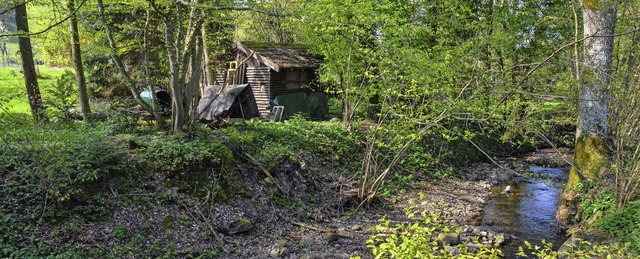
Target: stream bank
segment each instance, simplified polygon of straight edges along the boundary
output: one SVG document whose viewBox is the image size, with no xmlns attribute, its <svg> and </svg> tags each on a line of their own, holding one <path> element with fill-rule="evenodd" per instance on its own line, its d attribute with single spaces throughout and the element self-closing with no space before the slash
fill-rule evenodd
<svg viewBox="0 0 640 259">
<path fill-rule="evenodd" d="M 497 196 L 491 191 L 504 182 L 522 180 L 520 175 L 535 161 L 550 161 L 547 155 L 534 155 L 530 157 L 507 159 L 499 161 L 508 171 L 491 164 L 477 164 L 460 173 L 462 179 L 421 179 L 399 189 L 392 195 L 380 199 L 369 208 L 357 210 L 350 195 L 359 184 L 348 176 L 332 173 L 338 168 L 336 159 L 319 161 L 306 160 L 304 164 L 288 159 L 280 159 L 268 172 L 278 183 L 279 188 L 274 187 L 273 181 L 251 163 L 239 163 L 236 171 L 216 180 L 216 189 L 197 189 L 198 185 L 168 185 L 178 181 L 163 174 L 153 173 L 146 168 L 135 176 L 135 184 L 125 184 L 131 180 L 115 175 L 93 185 L 91 200 L 72 200 L 63 208 L 47 206 L 45 211 L 40 210 L 43 206 L 37 196 L 12 196 L 11 189 L 24 188 L 8 174 L 3 175 L 1 180 L 6 183 L 2 193 L 6 204 L 16 204 L 12 210 L 21 215 L 42 215 L 41 220 L 28 221 L 29 233 L 44 240 L 49 247 L 64 249 L 69 254 L 85 258 L 137 258 L 156 257 L 197 258 L 348 258 L 353 257 L 372 258 L 371 251 L 365 240 L 375 233 L 374 228 L 384 216 L 393 224 L 413 222 L 406 215 L 406 210 L 437 212 L 445 225 L 459 226 L 462 232 L 453 237 L 447 236 L 445 241 L 451 244 L 442 246 L 452 248 L 457 244 L 471 248 L 474 239 L 489 246 L 495 243 L 510 244 L 519 239 L 517 235 L 493 228 L 498 224 L 486 224 L 486 206 Z M 187 193 L 180 188 L 204 191 Z M 197 175 L 198 171 L 189 171 L 185 176 Z M 53 254 L 58 251 L 42 251 L 42 254 Z"/>
<path fill-rule="evenodd" d="M 569 149 L 545 149 L 530 153 L 518 158 L 510 158 L 499 162 L 507 170 L 497 169 L 495 165 L 480 164 L 463 177 L 467 179 L 474 178 L 484 178 L 491 182 L 491 197 L 483 208 L 482 226 L 498 233 L 505 233 L 505 236 L 510 237 L 501 248 L 505 257 L 511 258 L 515 257 L 519 247 L 524 245 L 525 240 L 535 245 L 540 245 L 543 241 L 553 243 L 553 248 L 557 250 L 567 238 L 562 227 L 558 223 L 555 217 L 557 211 L 559 199 L 568 177 L 572 155 Z"/>
<path fill-rule="evenodd" d="M 235 254 L 224 254 L 224 258 L 260 258 L 264 257 L 283 258 L 348 258 L 358 256 L 362 258 L 372 258 L 371 252 L 366 245 L 367 238 L 376 233 L 373 229 L 383 217 L 390 220 L 392 225 L 411 222 L 406 215 L 405 210 L 437 212 L 441 216 L 444 224 L 461 227 L 462 232 L 453 237 L 448 237 L 450 248 L 460 244 L 469 248 L 475 247 L 474 240 L 488 247 L 493 247 L 496 243 L 503 251 L 506 258 L 513 258 L 518 247 L 525 239 L 537 245 L 542 238 L 560 244 L 565 239 L 555 222 L 555 211 L 565 171 L 569 168 L 566 160 L 571 160 L 570 149 L 542 150 L 516 158 L 511 158 L 498 161 L 504 168 L 500 168 L 493 164 L 485 163 L 473 165 L 459 180 L 451 179 L 417 181 L 406 192 L 388 199 L 382 199 L 380 203 L 364 211 L 340 210 L 324 214 L 327 217 L 303 219 L 302 225 L 283 222 L 263 233 L 255 244 L 259 246 L 248 250 L 243 249 L 242 256 Z M 353 183 L 347 184 L 347 180 L 340 180 L 336 189 L 340 192 L 354 188 Z M 508 185 L 513 185 L 513 194 L 508 196 L 500 193 Z M 513 208 L 504 210 L 500 204 Z M 496 213 L 501 211 L 508 211 L 507 215 Z M 270 233 L 278 233 L 274 236 L 268 237 Z M 550 185 L 555 181 L 559 185 Z M 560 154 L 568 154 L 565 158 Z"/>
</svg>

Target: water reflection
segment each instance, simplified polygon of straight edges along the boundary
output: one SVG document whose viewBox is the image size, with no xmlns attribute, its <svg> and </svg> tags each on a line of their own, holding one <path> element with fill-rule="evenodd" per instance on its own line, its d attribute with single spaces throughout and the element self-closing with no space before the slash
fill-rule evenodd
<svg viewBox="0 0 640 259">
<path fill-rule="evenodd" d="M 484 223 L 491 226 L 493 230 L 517 236 L 521 241 L 526 240 L 534 244 L 540 244 L 542 239 L 559 244 L 564 241 L 565 237 L 559 233 L 559 227 L 555 217 L 560 196 L 568 175 L 568 169 L 548 168 L 536 166 L 530 166 L 531 176 L 527 182 L 517 184 L 511 183 L 496 187 L 493 191 L 495 196 L 485 207 Z M 521 242 L 513 242 L 503 249 L 507 258 L 512 258 Z M 508 185 L 512 185 L 512 192 L 509 196 L 500 193 Z"/>
</svg>

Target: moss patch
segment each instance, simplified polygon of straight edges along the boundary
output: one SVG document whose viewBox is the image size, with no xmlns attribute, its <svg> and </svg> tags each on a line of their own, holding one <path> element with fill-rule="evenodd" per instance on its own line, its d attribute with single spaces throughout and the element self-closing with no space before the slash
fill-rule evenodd
<svg viewBox="0 0 640 259">
<path fill-rule="evenodd" d="M 582 0 L 584 9 L 590 10 L 593 11 L 599 11 L 602 5 L 602 0 Z"/>
<path fill-rule="evenodd" d="M 605 170 L 608 163 L 609 155 L 609 151 L 607 147 L 605 139 L 601 137 L 587 136 L 580 136 L 576 143 L 576 150 L 574 160 L 574 166 L 571 170 L 568 186 L 575 185 L 580 180 L 585 180 L 581 178 L 586 178 L 592 180 L 596 180 Z"/>
<path fill-rule="evenodd" d="M 572 224 L 574 220 L 579 220 L 577 214 L 577 204 L 578 200 L 576 198 L 581 194 L 577 187 L 580 182 L 588 179 L 595 182 L 606 170 L 609 159 L 609 151 L 606 145 L 606 141 L 603 137 L 585 136 L 579 136 L 576 142 L 576 150 L 574 158 L 574 165 L 571 170 L 567 184 L 561 198 L 561 202 L 556 217 L 561 223 L 568 224 Z"/>
</svg>

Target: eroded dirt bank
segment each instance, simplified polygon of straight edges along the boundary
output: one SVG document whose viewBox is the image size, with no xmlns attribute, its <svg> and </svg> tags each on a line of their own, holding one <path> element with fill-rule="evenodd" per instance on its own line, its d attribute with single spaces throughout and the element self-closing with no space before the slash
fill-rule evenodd
<svg viewBox="0 0 640 259">
<path fill-rule="evenodd" d="M 491 188 L 505 182 L 523 181 L 530 165 L 561 167 L 566 166 L 571 157 L 570 150 L 542 150 L 517 158 L 510 158 L 498 162 L 503 168 L 493 164 L 483 163 L 474 166 L 458 180 L 429 180 L 417 181 L 405 192 L 393 198 L 381 199 L 379 203 L 367 209 L 354 210 L 354 203 L 346 197 L 357 185 L 342 178 L 319 189 L 325 190 L 320 202 L 305 204 L 310 210 L 306 213 L 296 213 L 276 207 L 265 207 L 253 201 L 246 201 L 230 207 L 246 209 L 236 211 L 235 217 L 229 214 L 227 209 L 220 209 L 221 213 L 231 218 L 247 217 L 254 222 L 252 229 L 245 233 L 234 235 L 224 235 L 222 238 L 228 247 L 221 257 L 228 258 L 264 258 L 268 257 L 289 258 L 348 258 L 353 256 L 372 257 L 370 251 L 366 246 L 366 239 L 375 232 L 371 228 L 379 223 L 380 218 L 385 217 L 393 223 L 405 223 L 409 221 L 405 213 L 408 208 L 414 211 L 440 211 L 445 223 L 462 227 L 463 231 L 452 244 L 469 244 L 475 238 L 490 246 L 497 242 L 503 245 L 518 243 L 520 238 L 510 233 L 498 233 L 492 230 L 492 222 L 482 222 L 484 213 L 483 208 L 492 197 Z M 298 169 L 289 167 L 275 175 L 283 182 L 296 182 L 283 178 L 283 174 L 298 179 L 297 184 L 302 183 L 304 172 L 300 173 Z M 294 191 L 290 194 L 304 201 L 304 197 Z"/>
<path fill-rule="evenodd" d="M 528 164 L 561 166 L 567 164 L 553 151 L 542 151 L 521 158 L 498 161 L 504 168 L 491 164 L 477 164 L 461 174 L 463 179 L 417 180 L 392 198 L 382 198 L 371 207 L 358 209 L 353 197 L 354 190 L 358 187 L 356 181 L 327 173 L 335 168 L 333 164 L 308 162 L 306 166 L 296 161 L 283 159 L 269 171 L 273 178 L 267 177 L 263 171 L 249 163 L 240 165 L 240 174 L 232 178 L 219 177 L 214 188 L 199 189 L 196 185 L 172 185 L 162 175 L 152 173 L 142 174 L 134 186 L 122 186 L 124 180 L 116 177 L 95 187 L 102 194 L 96 196 L 98 200 L 68 202 L 65 215 L 48 215 L 49 211 L 36 211 L 43 206 L 38 199 L 26 204 L 24 197 L 15 197 L 14 203 L 25 205 L 14 209 L 25 215 L 43 215 L 33 221 L 32 232 L 48 245 L 69 250 L 78 249 L 86 256 L 131 257 L 156 257 L 160 256 L 218 258 L 342 258 L 356 257 L 371 258 L 371 253 L 365 243 L 379 219 L 386 216 L 393 224 L 409 222 L 405 213 L 407 209 L 418 211 L 423 210 L 440 212 L 445 223 L 462 227 L 463 232 L 449 241 L 454 244 L 468 245 L 473 238 L 489 245 L 497 242 L 503 244 L 518 238 L 508 233 L 497 233 L 483 223 L 483 206 L 492 198 L 491 187 L 503 182 L 515 180 L 524 175 Z M 187 194 L 181 190 L 197 190 Z"/>
</svg>

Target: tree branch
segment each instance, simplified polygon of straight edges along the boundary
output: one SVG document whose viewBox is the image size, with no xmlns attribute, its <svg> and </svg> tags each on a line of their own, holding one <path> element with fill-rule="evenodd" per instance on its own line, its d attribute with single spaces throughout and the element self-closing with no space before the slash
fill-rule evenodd
<svg viewBox="0 0 640 259">
<path fill-rule="evenodd" d="M 204 6 L 205 9 L 212 10 L 221 10 L 242 11 L 248 11 L 255 12 L 263 14 L 274 17 L 287 17 L 287 15 L 279 14 L 266 11 L 249 7 L 227 6 Z M 179 2 L 185 5 L 191 6 L 195 5 L 194 4 L 187 2 L 183 0 L 179 0 L 176 2 Z"/>
<path fill-rule="evenodd" d="M 215 10 L 224 10 L 243 11 L 248 11 L 260 13 L 274 17 L 287 17 L 287 15 L 279 14 L 266 11 L 249 7 L 244 7 L 224 6 L 220 6 L 216 7 L 207 7 L 208 9 Z"/>
<path fill-rule="evenodd" d="M 87 0 L 83 0 L 72 13 L 67 16 L 63 19 L 51 25 L 45 29 L 41 31 L 32 33 L 20 33 L 20 32 L 4 34 L 0 34 L 0 37 L 14 36 L 18 36 L 19 37 L 24 36 L 29 37 L 45 33 L 52 29 L 53 28 L 67 21 L 71 18 L 71 16 L 75 15 L 78 11 L 84 4 Z M 19 5 L 15 5 L 15 6 L 8 10 L 2 12 L 0 15 L 3 14 L 8 11 L 14 9 Z M 26 4 L 32 0 L 28 0 L 30 1 L 26 1 L 22 4 Z"/>
<path fill-rule="evenodd" d="M 575 44 L 580 43 L 588 39 L 592 38 L 613 37 L 617 37 L 627 35 L 635 32 L 640 31 L 640 27 L 635 29 L 620 33 L 607 35 L 599 35 L 593 34 L 574 41 L 568 43 L 564 45 L 557 49 L 546 58 L 542 61 L 537 63 L 533 68 L 529 70 L 519 82 L 515 85 L 516 87 L 522 85 L 527 78 L 534 72 L 544 64 L 546 64 L 550 59 L 554 57 L 560 52 L 566 48 Z M 515 90 L 508 93 L 502 99 L 498 106 L 505 102 L 511 95 L 519 91 Z"/>
<path fill-rule="evenodd" d="M 26 4 L 34 0 L 27 0 L 22 3 L 13 5 L 13 7 L 7 9 L 2 11 L 1 13 L 0 11 L 0 16 L 3 15 L 8 12 L 11 11 L 15 10 L 17 6 L 24 4 Z"/>
</svg>

